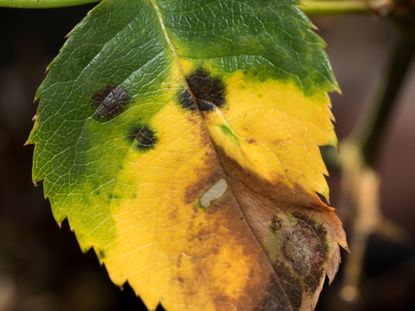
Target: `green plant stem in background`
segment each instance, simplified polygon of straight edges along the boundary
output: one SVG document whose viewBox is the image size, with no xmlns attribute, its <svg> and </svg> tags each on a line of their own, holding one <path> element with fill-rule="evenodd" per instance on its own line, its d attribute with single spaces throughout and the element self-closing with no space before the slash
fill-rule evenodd
<svg viewBox="0 0 415 311">
<path fill-rule="evenodd" d="M 300 2 L 300 7 L 306 14 L 311 15 L 332 15 L 336 14 L 359 13 L 368 13 L 368 2 L 361 0 L 342 0 L 338 1 L 332 0 L 304 0 Z"/>
<path fill-rule="evenodd" d="M 20 8 L 35 9 L 55 8 L 81 5 L 100 1 L 98 0 L 0 0 L 0 7 Z"/>
<path fill-rule="evenodd" d="M 391 57 L 384 79 L 380 86 L 379 93 L 374 103 L 359 121 L 356 133 L 351 138 L 359 145 L 362 153 L 363 159 L 367 165 L 374 166 L 377 158 L 379 144 L 382 140 L 393 110 L 397 103 L 397 99 L 415 54 L 415 36 L 411 34 L 402 33 L 400 38 Z"/>
</svg>

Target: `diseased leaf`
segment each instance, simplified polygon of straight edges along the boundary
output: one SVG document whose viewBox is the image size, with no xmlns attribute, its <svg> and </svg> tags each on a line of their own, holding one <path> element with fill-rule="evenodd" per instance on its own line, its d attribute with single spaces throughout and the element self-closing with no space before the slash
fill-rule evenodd
<svg viewBox="0 0 415 311">
<path fill-rule="evenodd" d="M 115 283 L 121 285 L 128 281 L 150 310 L 160 303 L 168 310 L 310 310 L 314 308 L 325 277 L 334 278 L 339 262 L 339 245 L 346 246 L 343 229 L 334 211 L 321 200 L 318 194 L 327 199 L 329 191 L 324 177 L 327 173 L 318 146 L 336 144 L 327 92 L 336 89 L 336 83 L 323 50 L 324 44 L 311 29 L 310 23 L 291 0 L 195 1 L 167 0 L 102 1 L 74 30 L 59 55 L 50 66 L 48 75 L 38 91 L 40 102 L 37 119 L 29 141 L 35 144 L 33 175 L 35 181 L 43 180 L 45 194 L 51 202 L 54 215 L 59 224 L 67 218 L 83 250 L 93 247 Z"/>
</svg>

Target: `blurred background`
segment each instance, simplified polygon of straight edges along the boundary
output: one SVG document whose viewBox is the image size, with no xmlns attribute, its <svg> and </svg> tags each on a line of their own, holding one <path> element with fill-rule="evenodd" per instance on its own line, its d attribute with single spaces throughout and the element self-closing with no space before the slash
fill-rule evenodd
<svg viewBox="0 0 415 311">
<path fill-rule="evenodd" d="M 92 6 L 48 10 L 21 10 L 0 8 L 0 311 L 25 310 L 35 311 L 60 310 L 96 311 L 107 310 L 146 310 L 128 285 L 121 290 L 111 283 L 104 268 L 100 267 L 94 253 L 82 254 L 73 235 L 65 224 L 61 230 L 53 220 L 48 201 L 43 199 L 42 186 L 34 187 L 31 181 L 32 146 L 23 146 L 29 134 L 36 108 L 33 100 L 36 88 L 44 77 L 46 66 L 58 52 L 64 41 L 64 37 Z M 397 224 L 406 233 L 406 238 L 397 241 L 384 238 L 375 234 L 370 236 L 362 264 L 359 298 L 353 302 L 344 301 L 339 295 L 344 272 L 344 264 L 334 284 L 326 286 L 317 307 L 318 311 L 335 310 L 394 310 L 398 311 L 415 310 L 415 111 L 415 68 L 412 68 L 400 95 L 381 148 L 376 167 L 381 177 L 381 209 L 384 215 Z M 313 17 L 314 23 L 319 27 L 321 36 L 328 42 L 328 52 L 343 94 L 333 94 L 332 98 L 338 136 L 341 140 L 350 133 L 363 109 L 372 99 L 384 71 L 392 48 L 397 39 L 397 33 L 390 24 L 379 18 L 363 15 Z M 340 176 L 339 172 L 332 172 L 329 181 L 332 191 L 331 203 L 335 206 L 341 205 Z M 343 259 L 347 262 L 348 255 L 344 252 Z"/>
</svg>

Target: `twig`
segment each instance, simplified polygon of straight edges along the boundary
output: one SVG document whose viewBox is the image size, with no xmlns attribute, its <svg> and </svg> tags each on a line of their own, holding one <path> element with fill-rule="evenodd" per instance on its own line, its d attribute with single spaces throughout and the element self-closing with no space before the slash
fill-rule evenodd
<svg viewBox="0 0 415 311">
<path fill-rule="evenodd" d="M 399 227 L 384 218 L 380 210 L 380 178 L 373 168 L 376 163 L 380 143 L 385 132 L 398 96 L 415 54 L 415 34 L 402 31 L 400 39 L 391 57 L 384 81 L 381 85 L 378 96 L 373 104 L 361 119 L 357 129 L 342 147 L 341 162 L 343 173 L 343 193 L 354 208 L 354 216 L 352 221 L 351 244 L 351 253 L 346 263 L 343 284 L 340 294 L 345 301 L 355 302 L 359 294 L 358 289 L 360 280 L 364 255 L 370 234 L 377 233 L 389 238 L 402 241 L 406 236 Z"/>
<path fill-rule="evenodd" d="M 380 91 L 374 104 L 361 119 L 358 124 L 356 132 L 352 134 L 352 139 L 360 146 L 365 163 L 370 166 L 374 166 L 379 148 L 379 145 L 387 127 L 391 117 L 393 109 L 396 105 L 398 96 L 415 54 L 415 35 L 411 34 L 402 34 L 400 39 L 394 51 L 391 59 L 383 82 L 380 87 Z"/>
</svg>

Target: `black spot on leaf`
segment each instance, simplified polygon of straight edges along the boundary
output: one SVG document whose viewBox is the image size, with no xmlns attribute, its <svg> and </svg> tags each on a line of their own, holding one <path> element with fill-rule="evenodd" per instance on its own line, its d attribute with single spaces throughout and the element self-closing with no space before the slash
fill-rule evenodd
<svg viewBox="0 0 415 311">
<path fill-rule="evenodd" d="M 221 79 L 212 76 L 203 69 L 199 69 L 186 78 L 187 83 L 196 101 L 197 105 L 201 111 L 211 111 L 216 107 L 220 107 L 224 105 L 225 101 L 225 88 L 224 84 Z"/>
<path fill-rule="evenodd" d="M 128 103 L 130 102 L 131 98 L 125 90 L 121 86 L 107 85 L 103 90 L 99 91 L 93 95 L 92 100 L 96 108 L 94 115 L 94 119 L 100 122 L 104 122 L 108 121 L 112 119 L 116 116 L 123 112 Z"/>
<path fill-rule="evenodd" d="M 277 216 L 273 215 L 270 227 L 272 232 L 275 233 L 279 230 L 281 229 L 282 223 L 281 219 Z"/>
<path fill-rule="evenodd" d="M 213 111 L 217 106 L 208 101 L 203 100 L 199 100 L 197 101 L 200 111 Z"/>
<path fill-rule="evenodd" d="M 136 146 L 138 150 L 142 151 L 146 151 L 154 148 L 154 147 L 158 140 L 156 136 L 154 131 L 147 125 L 142 126 L 138 125 L 134 127 L 133 127 L 129 135 L 128 136 L 129 141 L 132 142 L 136 141 L 137 142 Z"/>
<path fill-rule="evenodd" d="M 181 106 L 187 110 L 195 111 L 197 108 L 197 106 L 194 100 L 193 96 L 189 90 L 185 89 L 183 90 L 181 90 L 178 95 L 179 101 Z"/>
</svg>

